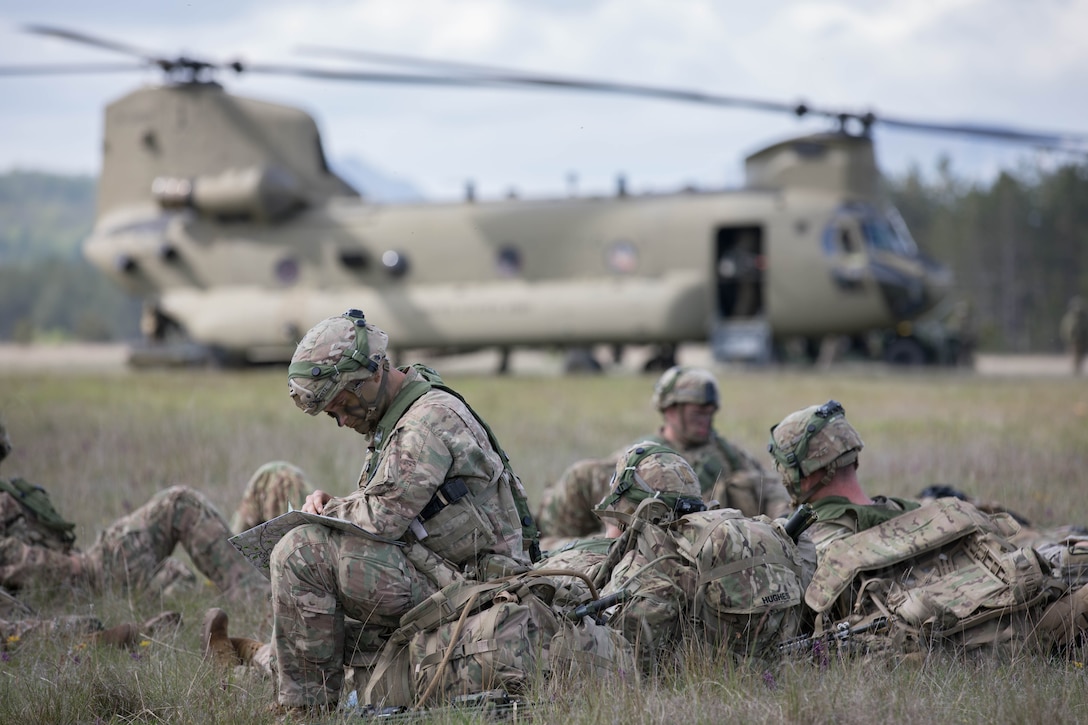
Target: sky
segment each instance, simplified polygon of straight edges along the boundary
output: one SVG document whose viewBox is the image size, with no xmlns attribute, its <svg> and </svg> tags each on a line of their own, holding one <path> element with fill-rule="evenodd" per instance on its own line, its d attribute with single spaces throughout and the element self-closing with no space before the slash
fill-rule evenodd
<svg viewBox="0 0 1088 725">
<path fill-rule="evenodd" d="M 0 0 L 0 65 L 125 62 L 125 55 L 24 32 L 26 24 L 52 25 L 133 45 L 163 56 L 185 54 L 219 62 L 240 58 L 252 62 L 363 69 L 362 65 L 301 53 L 302 45 L 380 51 L 568 76 L 640 83 L 784 102 L 795 102 L 930 121 L 990 123 L 1037 130 L 1088 134 L 1088 72 L 1088 0 L 822 0 L 810 2 L 707 0 L 110 0 Z M 710 189 L 743 184 L 743 157 L 785 137 L 828 129 L 826 121 L 795 119 L 789 115 L 571 92 L 395 87 L 232 73 L 219 78 L 231 92 L 305 108 L 317 118 L 328 156 L 339 164 L 360 161 L 412 184 L 430 199 L 457 199 L 470 179 L 481 198 L 505 196 L 511 189 L 525 197 L 611 192 L 620 173 L 632 191 L 667 191 L 687 184 Z M 134 88 L 163 80 L 155 70 L 124 73 L 0 78 L 0 172 L 15 169 L 94 174 L 99 166 L 102 107 Z M 929 174 L 946 157 L 955 173 L 983 181 L 1025 163 L 1069 160 L 1023 146 L 878 128 L 875 133 L 879 161 L 886 173 L 901 174 L 914 166 Z"/>
</svg>

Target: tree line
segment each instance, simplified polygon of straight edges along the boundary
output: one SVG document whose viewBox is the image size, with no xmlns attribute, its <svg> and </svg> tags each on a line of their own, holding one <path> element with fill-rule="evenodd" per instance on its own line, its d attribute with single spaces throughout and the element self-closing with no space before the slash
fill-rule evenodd
<svg viewBox="0 0 1088 725">
<path fill-rule="evenodd" d="M 968 182 L 957 176 L 945 160 L 929 175 L 916 168 L 899 178 L 887 178 L 887 190 L 922 249 L 951 268 L 956 278 L 955 297 L 971 303 L 980 349 L 997 352 L 1056 351 L 1059 347 L 1057 324 L 1070 296 L 1088 293 L 1088 163 L 1026 166 L 1002 173 L 990 183 Z M 78 248 L 91 229 L 94 215 L 95 181 L 90 177 L 14 171 L 0 175 L 0 340 L 28 341 L 53 338 L 96 341 L 137 339 L 140 302 L 128 296 L 82 259 Z"/>
</svg>

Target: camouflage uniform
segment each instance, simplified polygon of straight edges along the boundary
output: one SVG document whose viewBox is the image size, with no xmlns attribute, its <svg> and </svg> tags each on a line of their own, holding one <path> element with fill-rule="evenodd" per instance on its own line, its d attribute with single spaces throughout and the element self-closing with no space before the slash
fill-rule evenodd
<svg viewBox="0 0 1088 725">
<path fill-rule="evenodd" d="M 355 492 L 326 502 L 324 514 L 352 521 L 366 530 L 397 543 L 387 543 L 317 525 L 300 526 L 287 534 L 272 551 L 271 568 L 274 614 L 273 640 L 280 704 L 286 707 L 329 707 L 337 703 L 344 678 L 344 663 L 351 661 L 359 647 L 376 653 L 406 611 L 458 577 L 484 579 L 531 563 L 523 547 L 522 528 L 511 489 L 519 483 L 491 442 L 489 433 L 461 398 L 431 385 L 418 369 L 403 369 L 408 376 L 384 410 L 377 410 L 367 461 Z M 387 337 L 379 329 L 365 323 L 361 313 L 352 310 L 345 316 L 327 319 L 311 329 L 299 344 L 291 365 L 290 393 L 301 409 L 316 416 L 350 385 L 379 373 L 383 390 L 390 371 L 384 354 Z M 346 618 L 362 623 L 350 648 L 346 645 Z M 453 481 L 468 492 L 443 505 Z"/>
<path fill-rule="evenodd" d="M 873 504 L 866 506 L 850 503 L 846 498 L 839 496 L 827 496 L 811 503 L 818 517 L 816 522 L 809 527 L 808 534 L 818 553 L 822 551 L 833 541 L 844 538 L 889 519 L 902 513 L 920 507 L 917 502 L 903 499 L 881 496 L 873 497 Z"/>
<path fill-rule="evenodd" d="M 645 440 L 671 447 L 687 460 L 698 476 L 702 496 L 707 501 L 717 501 L 721 507 L 738 509 L 748 516 L 766 515 L 772 518 L 788 516 L 790 512 L 789 496 L 777 478 L 767 474 L 755 459 L 714 431 L 705 443 L 683 445 L 664 439 L 663 430 Z M 605 458 L 578 461 L 568 468 L 557 482 L 544 491 L 537 519 L 540 528 L 550 539 L 547 544 L 562 538 L 587 536 L 599 531 L 599 522 L 592 512 L 593 507 L 607 494 L 614 469 L 629 445 Z M 680 403 L 716 403 L 718 399 L 717 383 L 709 372 L 700 369 L 675 367 L 665 372 L 655 386 L 653 402 L 660 411 Z"/>
<path fill-rule="evenodd" d="M 769 449 L 795 499 L 811 498 L 821 520 L 812 528 L 818 549 L 818 566 L 804 600 L 821 618 L 821 627 L 840 619 L 853 628 L 866 628 L 879 621 L 887 621 L 878 634 L 866 632 L 857 644 L 869 649 L 921 650 L 943 644 L 962 650 L 998 647 L 1016 653 L 1031 650 L 1046 652 L 1073 644 L 1088 631 L 1088 585 L 1072 591 L 1034 549 L 1014 543 L 1022 528 L 1009 513 L 987 514 L 954 497 L 940 498 L 922 507 L 915 502 L 879 497 L 871 505 L 857 504 L 841 496 L 818 496 L 822 487 L 832 481 L 836 471 L 856 463 L 863 443 L 836 401 L 795 412 L 771 429 Z"/>
<path fill-rule="evenodd" d="M 231 531 L 238 533 L 247 530 L 276 517 L 292 509 L 297 510 L 301 508 L 307 496 L 313 489 L 302 470 L 287 462 L 281 461 L 272 461 L 259 467 L 248 482 L 238 507 L 231 518 Z"/>
<path fill-rule="evenodd" d="M 202 494 L 183 486 L 175 486 L 156 494 L 147 504 L 110 525 L 87 552 L 80 551 L 53 531 L 40 525 L 33 515 L 9 494 L 0 492 L 0 584 L 14 590 L 33 585 L 82 586 L 98 589 L 112 586 L 125 589 L 166 588 L 192 576 L 171 554 L 178 543 L 183 546 L 196 566 L 223 591 L 244 594 L 260 594 L 267 591 L 267 585 L 256 571 L 227 540 L 230 535 L 226 522 Z"/>
</svg>

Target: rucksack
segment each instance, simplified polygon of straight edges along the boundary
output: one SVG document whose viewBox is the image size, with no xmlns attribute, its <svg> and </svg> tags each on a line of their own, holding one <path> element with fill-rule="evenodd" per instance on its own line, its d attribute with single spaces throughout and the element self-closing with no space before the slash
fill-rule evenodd
<svg viewBox="0 0 1088 725">
<path fill-rule="evenodd" d="M 651 662 L 654 655 L 682 635 L 685 622 L 692 634 L 713 647 L 725 646 L 737 656 L 768 652 L 772 645 L 796 635 L 800 625 L 804 581 L 798 547 L 780 525 L 764 517 L 748 518 L 732 508 L 689 513 L 678 517 L 659 499 L 646 499 L 631 517 L 609 512 L 628 526 L 616 547 L 623 550 L 610 571 L 606 593 L 626 588 L 630 596 L 611 620 L 621 627 L 628 639 L 637 642 L 644 664 Z"/>
<path fill-rule="evenodd" d="M 737 655 L 763 654 L 778 643 L 796 635 L 801 625 L 801 605 L 804 593 L 802 566 L 797 546 L 780 524 L 764 516 L 749 518 L 733 508 L 687 514 L 669 526 L 669 530 L 679 552 L 697 572 L 697 581 L 691 597 L 691 618 L 696 629 L 713 646 L 725 645 Z"/>
<path fill-rule="evenodd" d="M 496 690 L 517 694 L 526 690 L 537 678 L 553 675 L 601 677 L 605 673 L 633 670 L 633 652 L 622 636 L 586 617 L 575 623 L 551 606 L 557 585 L 550 574 L 532 571 L 484 583 L 459 581 L 447 586 L 407 612 L 383 649 L 361 700 L 372 707 L 427 707 L 446 704 L 464 696 Z"/>
<path fill-rule="evenodd" d="M 968 503 L 952 498 L 941 498 L 848 537 L 830 543 L 820 557 L 820 564 L 804 598 L 814 612 L 838 616 L 848 612 L 861 613 L 877 607 L 892 616 L 891 622 L 914 640 L 955 637 L 971 646 L 989 644 L 1004 633 L 980 634 L 967 643 L 966 631 L 1035 607 L 1053 596 L 1053 581 L 1045 572 L 1034 549 L 1014 546 L 1008 539 L 1019 527 L 1007 514 L 987 515 Z"/>
</svg>

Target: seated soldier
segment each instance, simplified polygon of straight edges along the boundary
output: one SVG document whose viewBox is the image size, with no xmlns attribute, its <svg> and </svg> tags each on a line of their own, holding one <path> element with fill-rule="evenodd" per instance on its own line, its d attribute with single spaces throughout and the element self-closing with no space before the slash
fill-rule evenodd
<svg viewBox="0 0 1088 725">
<path fill-rule="evenodd" d="M 1026 648 L 1046 652 L 1075 644 L 1088 631 L 1088 585 L 1072 591 L 1034 549 L 1014 543 L 1022 527 L 1007 513 L 987 514 L 954 497 L 940 498 L 924 506 L 905 499 L 868 495 L 857 478 L 858 456 L 864 445 L 856 430 L 847 422 L 843 407 L 835 401 L 794 412 L 771 429 L 769 452 L 796 502 L 810 502 L 820 518 L 809 530 L 818 552 L 818 568 L 805 595 L 806 604 L 827 620 L 847 617 L 847 626 L 868 629 L 878 621 L 886 625 L 877 646 L 893 639 L 896 647 L 919 650 L 942 642 L 964 650 L 1001 644 L 1018 652 Z"/>
<path fill-rule="evenodd" d="M 713 427 L 713 417 L 719 408 L 720 396 L 718 383 L 710 372 L 702 369 L 677 366 L 669 369 L 656 382 L 652 398 L 655 408 L 662 413 L 663 423 L 657 435 L 645 439 L 672 448 L 687 460 L 698 476 L 702 497 L 707 501 L 717 501 L 721 507 L 738 509 L 747 516 L 766 515 L 772 518 L 788 516 L 790 512 L 789 496 L 776 477 L 766 474 L 756 460 L 718 434 Z M 622 460 L 625 448 L 603 459 L 589 459 L 574 463 L 543 495 L 537 522 L 543 535 L 549 537 L 544 544 L 545 549 L 560 545 L 563 538 L 587 536 L 599 532 L 600 522 L 593 513 L 593 507 L 607 493 L 610 479 L 618 461 Z"/>
</svg>

